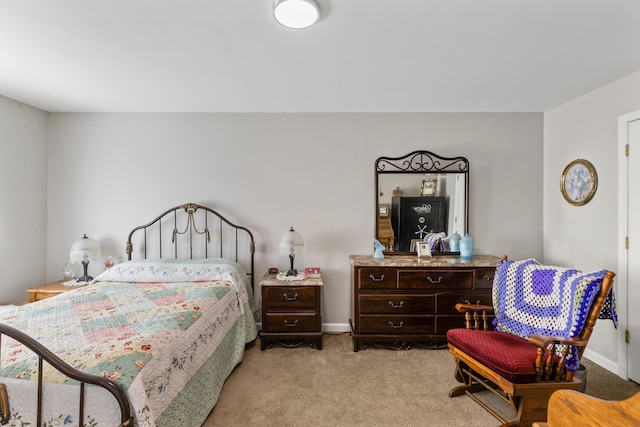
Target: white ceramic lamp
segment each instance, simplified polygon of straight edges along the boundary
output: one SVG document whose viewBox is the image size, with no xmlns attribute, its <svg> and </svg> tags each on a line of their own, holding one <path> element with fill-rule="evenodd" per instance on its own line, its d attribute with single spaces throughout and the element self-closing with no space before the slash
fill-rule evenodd
<svg viewBox="0 0 640 427">
<path fill-rule="evenodd" d="M 287 276 L 297 276 L 297 271 L 294 267 L 294 261 L 296 257 L 300 258 L 301 257 L 304 244 L 301 234 L 296 231 L 291 227 L 289 231 L 285 232 L 281 237 L 279 246 L 281 255 L 288 257 L 291 266 L 287 272 Z"/>
<path fill-rule="evenodd" d="M 88 266 L 91 261 L 98 261 L 101 256 L 101 249 L 100 245 L 97 241 L 86 236 L 86 233 L 82 238 L 76 241 L 71 245 L 70 256 L 70 260 L 72 263 L 77 262 L 82 263 L 84 271 L 84 275 L 76 280 L 79 282 L 87 282 L 93 280 L 93 277 L 88 275 Z"/>
</svg>

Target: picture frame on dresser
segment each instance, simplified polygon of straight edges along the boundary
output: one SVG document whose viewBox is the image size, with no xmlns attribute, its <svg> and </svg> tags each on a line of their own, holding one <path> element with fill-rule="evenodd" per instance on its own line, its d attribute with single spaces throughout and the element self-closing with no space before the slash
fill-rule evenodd
<svg viewBox="0 0 640 427">
<path fill-rule="evenodd" d="M 419 258 L 423 258 L 430 257 L 432 256 L 430 248 L 429 243 L 424 242 L 420 242 L 417 246 L 417 255 Z"/>
</svg>

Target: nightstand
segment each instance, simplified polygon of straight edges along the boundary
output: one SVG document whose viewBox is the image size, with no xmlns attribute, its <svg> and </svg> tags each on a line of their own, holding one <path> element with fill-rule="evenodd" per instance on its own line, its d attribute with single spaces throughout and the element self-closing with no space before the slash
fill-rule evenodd
<svg viewBox="0 0 640 427">
<path fill-rule="evenodd" d="M 65 279 L 46 284 L 25 290 L 27 291 L 29 298 L 29 302 L 33 302 L 41 300 L 52 297 L 57 295 L 77 288 L 86 285 L 71 286 L 67 286 L 63 284 L 63 283 L 73 279 Z"/>
<path fill-rule="evenodd" d="M 275 274 L 265 274 L 260 283 L 261 288 L 262 312 L 261 350 L 265 350 L 268 343 L 276 343 L 288 347 L 296 347 L 306 342 L 310 342 L 312 347 L 322 350 L 321 296 L 323 278 L 308 278 L 294 281 L 278 280 Z"/>
</svg>

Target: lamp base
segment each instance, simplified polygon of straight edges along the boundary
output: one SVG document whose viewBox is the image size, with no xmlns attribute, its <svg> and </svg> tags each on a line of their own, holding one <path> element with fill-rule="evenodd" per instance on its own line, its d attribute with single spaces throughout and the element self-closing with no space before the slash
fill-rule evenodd
<svg viewBox="0 0 640 427">
<path fill-rule="evenodd" d="M 83 259 L 82 263 L 84 271 L 84 272 L 83 276 L 77 279 L 77 282 L 88 282 L 94 279 L 94 278 L 88 275 L 88 267 L 89 261 L 84 261 Z"/>
<path fill-rule="evenodd" d="M 298 274 L 297 270 L 293 269 L 289 269 L 287 272 L 286 276 L 296 276 Z"/>
</svg>

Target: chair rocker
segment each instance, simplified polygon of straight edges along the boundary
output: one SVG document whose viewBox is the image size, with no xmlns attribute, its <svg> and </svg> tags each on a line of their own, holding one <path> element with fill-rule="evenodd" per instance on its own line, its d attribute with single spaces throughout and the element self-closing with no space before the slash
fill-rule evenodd
<svg viewBox="0 0 640 427">
<path fill-rule="evenodd" d="M 590 273 L 569 269 L 543 265 L 532 259 L 521 261 L 510 261 L 503 257 L 496 270 L 493 287 L 493 307 L 473 304 L 457 304 L 455 309 L 465 314 L 466 328 L 450 329 L 447 334 L 448 347 L 456 362 L 455 379 L 464 385 L 454 387 L 449 393 L 450 397 L 468 395 L 501 421 L 503 426 L 531 426 L 534 421 L 547 421 L 547 406 L 551 394 L 560 389 L 580 390 L 582 383 L 574 374 L 599 316 L 615 320 L 612 286 L 615 274 L 606 270 Z M 515 414 L 515 421 L 508 420 L 472 393 L 489 390 L 508 402 Z M 490 312 L 495 314 L 493 321 L 494 331 L 490 326 Z"/>
</svg>

